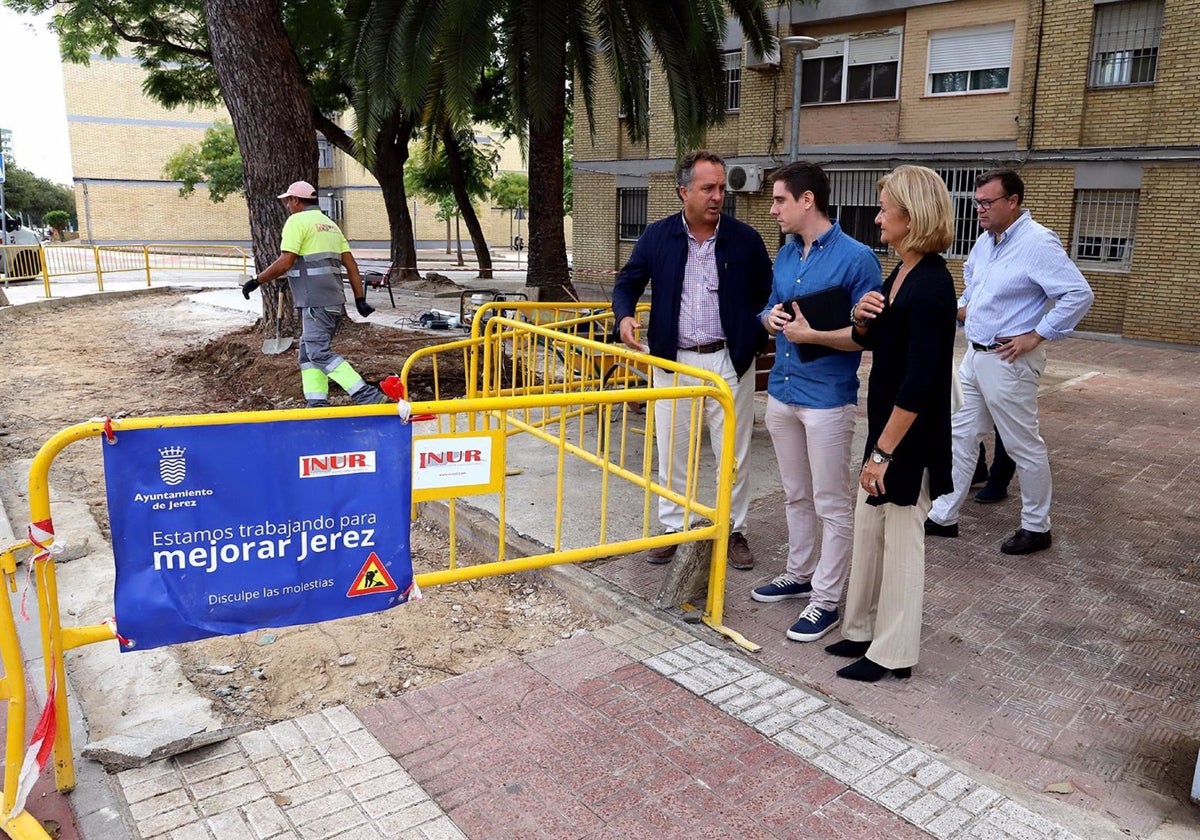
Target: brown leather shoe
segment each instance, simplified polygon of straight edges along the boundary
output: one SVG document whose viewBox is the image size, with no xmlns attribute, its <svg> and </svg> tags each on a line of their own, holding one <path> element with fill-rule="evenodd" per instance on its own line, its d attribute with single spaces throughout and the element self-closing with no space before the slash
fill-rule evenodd
<svg viewBox="0 0 1200 840">
<path fill-rule="evenodd" d="M 661 546 L 651 549 L 647 553 L 647 562 L 652 564 L 659 565 L 669 563 L 674 556 L 678 547 L 676 543 L 671 545 Z"/>
<path fill-rule="evenodd" d="M 755 562 L 754 557 L 744 535 L 736 532 L 730 536 L 728 551 L 728 564 L 737 570 L 749 570 L 754 568 Z"/>
</svg>

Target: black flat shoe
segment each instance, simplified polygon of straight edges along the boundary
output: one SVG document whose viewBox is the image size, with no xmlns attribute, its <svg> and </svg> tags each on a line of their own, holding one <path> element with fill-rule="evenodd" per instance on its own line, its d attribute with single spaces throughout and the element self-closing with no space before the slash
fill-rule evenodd
<svg viewBox="0 0 1200 840">
<path fill-rule="evenodd" d="M 930 519 L 926 519 L 924 525 L 924 531 L 927 536 L 933 536 L 951 538 L 957 538 L 959 535 L 959 528 L 958 523 L 943 525 L 936 522 Z"/>
<path fill-rule="evenodd" d="M 825 651 L 836 656 L 855 658 L 864 656 L 869 648 L 871 643 L 870 641 L 855 641 L 844 639 L 825 647 Z"/>
<path fill-rule="evenodd" d="M 1025 555 L 1049 548 L 1052 543 L 1052 535 L 1051 531 L 1043 532 L 1032 532 L 1020 527 L 1015 534 L 1001 545 L 1001 552 L 1010 555 Z"/>
<path fill-rule="evenodd" d="M 889 669 L 872 661 L 864 656 L 864 657 L 840 669 L 836 673 L 838 677 L 865 682 L 876 682 L 889 673 L 899 679 L 906 679 L 910 677 L 912 671 L 911 667 L 905 667 L 893 669 Z"/>
</svg>

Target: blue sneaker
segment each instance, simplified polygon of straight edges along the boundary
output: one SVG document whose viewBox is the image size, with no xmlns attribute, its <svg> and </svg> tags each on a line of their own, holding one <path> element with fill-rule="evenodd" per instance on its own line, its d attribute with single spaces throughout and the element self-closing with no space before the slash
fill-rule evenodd
<svg viewBox="0 0 1200 840">
<path fill-rule="evenodd" d="M 840 619 L 837 609 L 824 610 L 810 603 L 801 613 L 797 621 L 786 633 L 788 639 L 799 641 L 815 641 L 823 637 L 840 624 Z"/>
<path fill-rule="evenodd" d="M 756 588 L 749 594 L 752 600 L 768 603 L 804 597 L 812 592 L 811 582 L 802 582 L 785 573 L 778 576 L 768 584 Z"/>
</svg>

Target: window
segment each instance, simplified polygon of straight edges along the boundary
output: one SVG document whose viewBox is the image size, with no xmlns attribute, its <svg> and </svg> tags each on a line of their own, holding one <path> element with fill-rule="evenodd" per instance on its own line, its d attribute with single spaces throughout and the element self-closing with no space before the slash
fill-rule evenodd
<svg viewBox="0 0 1200 840">
<path fill-rule="evenodd" d="M 639 238 L 647 226 L 648 208 L 648 188 L 618 188 L 617 193 L 617 210 L 618 236 L 619 240 L 635 241 Z"/>
<path fill-rule="evenodd" d="M 1130 2 L 1107 3 L 1096 6 L 1089 79 L 1089 86 L 1104 87 L 1149 84 L 1155 81 L 1158 50 L 1161 36 L 1164 0 L 1134 0 Z"/>
<path fill-rule="evenodd" d="M 975 185 L 976 179 L 988 170 L 983 168 L 966 168 L 962 169 L 936 169 L 937 173 L 945 182 L 949 191 L 954 215 L 954 241 L 944 256 L 955 258 L 966 258 L 980 235 L 981 231 L 974 205 Z"/>
<path fill-rule="evenodd" d="M 651 90 L 650 75 L 650 62 L 644 62 L 645 82 L 645 106 L 649 114 L 649 107 Z M 628 116 L 624 102 L 619 107 L 618 117 L 625 120 Z"/>
<path fill-rule="evenodd" d="M 997 25 L 931 33 L 929 40 L 928 73 L 928 94 L 953 94 L 1008 89 L 1013 37 L 1013 24 Z"/>
<path fill-rule="evenodd" d="M 344 220 L 344 199 L 340 191 L 329 192 L 324 195 L 318 195 L 318 202 L 320 210 L 333 221 L 340 222 Z"/>
<path fill-rule="evenodd" d="M 801 104 L 811 104 L 896 99 L 901 37 L 899 31 L 893 30 L 881 35 L 840 37 L 805 52 L 802 65 Z"/>
<path fill-rule="evenodd" d="M 318 163 L 318 169 L 331 169 L 333 166 L 333 148 L 329 141 L 323 137 L 317 137 Z"/>
<path fill-rule="evenodd" d="M 742 54 L 739 50 L 724 53 L 724 72 L 725 112 L 736 112 L 740 110 L 740 92 L 742 69 Z"/>
<path fill-rule="evenodd" d="M 1126 270 L 1130 268 L 1139 195 L 1138 190 L 1075 190 L 1075 205 L 1074 236 L 1072 242 L 1072 258 L 1078 263 Z"/>
<path fill-rule="evenodd" d="M 842 230 L 853 238 L 871 247 L 876 253 L 885 254 L 888 248 L 881 242 L 879 229 L 874 221 L 879 211 L 877 182 L 889 170 L 829 170 L 831 190 L 829 213 L 830 217 L 837 220 Z"/>
<path fill-rule="evenodd" d="M 723 202 L 721 210 L 722 213 L 731 217 L 736 218 L 737 200 L 737 194 L 727 189 Z"/>
</svg>

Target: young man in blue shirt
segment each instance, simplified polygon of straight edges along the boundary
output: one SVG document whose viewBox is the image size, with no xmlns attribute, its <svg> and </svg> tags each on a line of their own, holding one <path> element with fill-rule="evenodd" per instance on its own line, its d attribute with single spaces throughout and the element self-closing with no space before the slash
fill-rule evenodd
<svg viewBox="0 0 1200 840">
<path fill-rule="evenodd" d="M 837 606 L 849 571 L 852 547 L 854 494 L 850 479 L 850 455 L 855 421 L 861 348 L 851 339 L 849 310 L 866 292 L 881 289 L 880 261 L 867 246 L 851 238 L 827 215 L 831 183 L 819 165 L 794 161 L 773 173 L 772 214 L 792 240 L 780 250 L 775 260 L 773 288 L 760 320 L 776 341 L 776 358 L 769 378 L 766 418 L 780 469 L 789 537 L 788 556 L 785 572 L 752 592 L 750 598 L 763 603 L 808 597 L 810 601 L 786 634 L 793 641 L 816 641 L 840 624 Z M 794 299 L 839 288 L 844 292 L 846 326 L 817 333 L 818 342 L 794 343 L 808 325 Z M 818 553 L 818 519 L 822 534 Z M 826 300 L 841 300 L 835 291 Z"/>
</svg>

